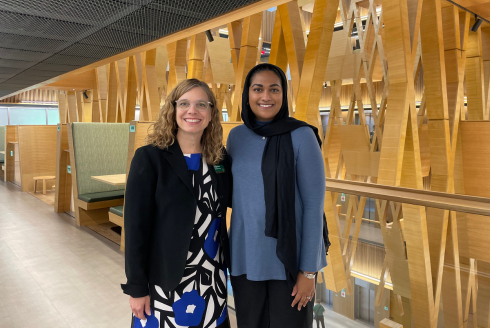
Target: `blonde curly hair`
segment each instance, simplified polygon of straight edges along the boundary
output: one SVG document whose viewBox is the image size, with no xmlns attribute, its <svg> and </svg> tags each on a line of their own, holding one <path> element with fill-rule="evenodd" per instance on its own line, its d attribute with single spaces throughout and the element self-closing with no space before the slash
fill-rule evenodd
<svg viewBox="0 0 490 328">
<path fill-rule="evenodd" d="M 211 119 L 209 124 L 204 131 L 201 139 L 202 155 L 208 164 L 218 164 L 223 157 L 223 147 L 222 143 L 223 133 L 222 127 L 220 121 L 220 115 L 219 111 L 216 107 L 217 102 L 215 96 L 207 84 L 196 79 L 188 79 L 179 83 L 171 92 L 166 99 L 165 103 L 160 110 L 157 121 L 149 127 L 150 132 L 147 138 L 147 143 L 155 146 L 161 149 L 166 149 L 175 142 L 178 126 L 176 120 L 176 106 L 175 102 L 187 92 L 196 87 L 202 88 L 206 93 L 210 103 Z"/>
</svg>

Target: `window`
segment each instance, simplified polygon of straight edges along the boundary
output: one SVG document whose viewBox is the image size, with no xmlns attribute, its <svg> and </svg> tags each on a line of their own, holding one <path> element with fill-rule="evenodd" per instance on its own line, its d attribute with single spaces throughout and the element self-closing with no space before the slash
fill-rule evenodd
<svg viewBox="0 0 490 328">
<path fill-rule="evenodd" d="M 46 125 L 47 121 L 46 114 L 46 110 L 37 108 L 10 108 L 10 125 Z"/>
<path fill-rule="evenodd" d="M 54 107 L 35 108 L 19 106 L 20 105 L 12 105 L 8 107 L 0 107 L 0 125 L 44 125 L 48 124 L 51 125 L 55 125 L 60 123 L 59 116 L 59 112 L 58 108 Z"/>
<path fill-rule="evenodd" d="M 4 107 L 0 107 L 0 126 L 8 125 L 8 108 Z"/>
<path fill-rule="evenodd" d="M 60 123 L 59 114 L 59 110 L 57 109 L 47 109 L 48 125 L 56 125 Z"/>
</svg>

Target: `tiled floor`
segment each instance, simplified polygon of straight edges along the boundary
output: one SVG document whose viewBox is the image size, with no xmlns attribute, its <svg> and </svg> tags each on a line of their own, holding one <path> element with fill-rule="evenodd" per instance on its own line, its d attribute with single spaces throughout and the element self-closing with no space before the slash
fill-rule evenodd
<svg viewBox="0 0 490 328">
<path fill-rule="evenodd" d="M 85 228 L 76 227 L 74 219 L 66 215 L 54 213 L 53 208 L 28 193 L 21 193 L 20 188 L 0 180 L 0 327 L 17 328 L 92 327 L 129 327 L 131 320 L 131 314 L 128 303 L 128 297 L 122 293 L 119 284 L 124 281 L 124 256 L 117 245 Z"/>
<path fill-rule="evenodd" d="M 121 292 L 120 283 L 125 282 L 124 267 L 124 255 L 119 249 L 118 245 L 98 235 L 89 229 L 77 227 L 73 218 L 67 215 L 54 213 L 53 208 L 30 194 L 21 192 L 20 188 L 0 180 L 0 328 L 129 328 L 131 319 L 128 297 Z M 343 327 L 348 328 L 367 327 L 362 323 L 349 320 L 331 310 L 327 310 L 325 319 L 326 327 Z M 232 327 L 236 328 L 236 321 L 232 310 L 230 313 Z"/>
</svg>

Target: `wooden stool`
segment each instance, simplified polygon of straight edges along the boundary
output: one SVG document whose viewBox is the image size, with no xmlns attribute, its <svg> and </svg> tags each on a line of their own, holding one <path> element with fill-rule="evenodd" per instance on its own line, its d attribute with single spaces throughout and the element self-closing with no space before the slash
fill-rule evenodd
<svg viewBox="0 0 490 328">
<path fill-rule="evenodd" d="M 55 176 L 39 176 L 37 177 L 33 177 L 35 185 L 34 186 L 34 193 L 36 193 L 37 187 L 37 182 L 38 180 L 42 180 L 43 182 L 43 195 L 47 194 L 46 193 L 46 180 L 52 180 L 56 178 Z"/>
</svg>

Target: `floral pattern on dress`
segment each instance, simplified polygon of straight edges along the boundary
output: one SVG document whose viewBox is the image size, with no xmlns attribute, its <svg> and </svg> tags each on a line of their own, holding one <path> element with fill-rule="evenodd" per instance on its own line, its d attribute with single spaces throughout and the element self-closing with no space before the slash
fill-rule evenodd
<svg viewBox="0 0 490 328">
<path fill-rule="evenodd" d="M 211 177 L 207 163 L 202 159 L 198 171 L 191 171 L 194 190 L 198 200 L 193 231 L 185 269 L 181 282 L 175 290 L 168 292 L 164 291 L 157 285 L 151 286 L 151 304 L 159 324 L 158 328 L 179 328 L 183 327 L 214 328 L 223 323 L 227 317 L 227 284 L 226 269 L 224 265 L 224 256 L 219 242 L 220 237 L 221 212 L 218 195 L 212 184 Z"/>
</svg>

